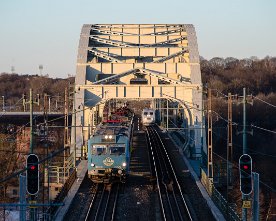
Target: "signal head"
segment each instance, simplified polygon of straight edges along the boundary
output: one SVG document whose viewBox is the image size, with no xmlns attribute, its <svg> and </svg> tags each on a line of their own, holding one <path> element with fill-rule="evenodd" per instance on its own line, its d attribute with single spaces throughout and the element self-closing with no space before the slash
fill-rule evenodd
<svg viewBox="0 0 276 221">
<path fill-rule="evenodd" d="M 252 191 L 252 160 L 251 156 L 247 154 L 243 154 L 240 158 L 239 161 L 240 179 L 240 191 L 245 195 L 249 195 Z"/>
<path fill-rule="evenodd" d="M 35 195 L 38 193 L 39 189 L 39 163 L 38 165 L 39 160 L 36 154 L 31 154 L 27 157 L 27 161 L 26 165 L 27 165 L 26 179 L 27 185 L 26 183 L 28 195 L 29 194 L 31 195 Z"/>
</svg>

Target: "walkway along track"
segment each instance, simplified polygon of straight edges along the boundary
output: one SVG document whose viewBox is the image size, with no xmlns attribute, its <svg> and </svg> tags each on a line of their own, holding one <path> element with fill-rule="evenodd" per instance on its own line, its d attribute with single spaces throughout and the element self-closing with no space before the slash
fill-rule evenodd
<svg viewBox="0 0 276 221">
<path fill-rule="evenodd" d="M 154 172 L 157 180 L 157 187 L 159 196 L 160 204 L 162 215 L 164 220 L 175 221 L 182 220 L 193 220 L 180 186 L 175 172 L 167 152 L 165 147 L 158 133 L 153 126 L 147 126 L 147 135 L 154 168 Z"/>
<path fill-rule="evenodd" d="M 116 211 L 118 196 L 119 192 L 122 187 L 122 184 L 118 183 L 114 183 L 116 184 L 97 184 L 97 187 L 96 192 L 89 206 L 89 208 L 85 218 L 85 221 L 95 221 L 100 220 L 104 221 L 105 220 L 107 221 L 114 220 Z"/>
</svg>

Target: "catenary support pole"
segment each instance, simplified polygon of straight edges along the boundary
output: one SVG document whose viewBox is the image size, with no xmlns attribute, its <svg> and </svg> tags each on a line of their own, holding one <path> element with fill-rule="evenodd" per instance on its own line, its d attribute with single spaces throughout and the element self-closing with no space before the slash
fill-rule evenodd
<svg viewBox="0 0 276 221">
<path fill-rule="evenodd" d="M 246 134 L 247 136 L 246 131 L 246 88 L 243 88 L 243 132 L 242 130 L 243 138 L 243 154 L 246 154 L 247 152 L 247 141 Z M 242 208 L 242 219 L 243 221 L 247 221 L 247 210 L 246 208 Z M 242 201 L 247 200 L 247 196 L 243 194 L 242 195 Z"/>
<path fill-rule="evenodd" d="M 227 189 L 232 189 L 232 174 L 233 156 L 233 152 L 232 135 L 232 97 L 231 93 L 228 93 L 228 128 L 227 145 Z"/>
<path fill-rule="evenodd" d="M 30 101 L 29 99 L 30 109 L 30 152 L 32 155 L 33 151 L 33 100 L 32 89 L 30 89 L 30 99 L 29 97 Z"/>
<path fill-rule="evenodd" d="M 22 204 L 26 204 L 26 176 L 23 176 L 21 173 L 20 178 L 20 184 L 19 189 L 20 187 L 19 203 Z M 20 221 L 26 221 L 26 206 L 20 206 L 20 210 L 19 217 Z"/>
<path fill-rule="evenodd" d="M 243 135 L 243 154 L 246 154 L 247 152 L 247 139 L 246 135 L 247 137 L 246 130 L 246 88 L 243 88 L 243 133 L 242 131 Z"/>
<path fill-rule="evenodd" d="M 208 178 L 213 179 L 213 165 L 212 148 L 212 94 L 211 89 L 208 89 L 208 152 L 207 161 L 208 163 L 207 168 L 208 174 Z"/>
<path fill-rule="evenodd" d="M 74 87 L 73 102 L 73 106 L 74 114 L 73 112 L 74 119 L 73 117 L 74 123 L 74 127 L 75 125 L 74 132 L 74 167 L 76 167 L 76 151 L 77 147 L 76 140 L 76 128 L 77 130 L 76 125 L 76 90 L 75 85 L 74 83 Z"/>
<path fill-rule="evenodd" d="M 166 113 L 167 117 L 166 121 L 167 120 L 166 125 L 166 129 L 168 132 L 169 124 L 168 126 L 169 122 L 169 118 L 168 107 L 168 102 L 169 104 L 168 100 L 168 98 L 166 104 L 167 109 Z"/>
<path fill-rule="evenodd" d="M 253 192 L 254 196 L 253 205 L 253 221 L 259 221 L 259 174 L 254 172 L 252 173 L 253 177 Z"/>
</svg>

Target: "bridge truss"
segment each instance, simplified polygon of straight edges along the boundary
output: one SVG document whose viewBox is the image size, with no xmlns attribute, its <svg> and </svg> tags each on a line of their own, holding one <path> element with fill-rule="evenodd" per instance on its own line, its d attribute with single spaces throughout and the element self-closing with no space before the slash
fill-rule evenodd
<svg viewBox="0 0 276 221">
<path fill-rule="evenodd" d="M 104 102 L 111 99 L 124 99 L 128 100 L 135 99 L 150 99 L 154 100 L 159 99 L 167 99 L 178 103 L 183 108 L 187 122 L 191 137 L 190 145 L 193 149 L 193 157 L 200 158 L 202 149 L 206 152 L 205 139 L 202 105 L 202 86 L 196 35 L 193 25 L 185 24 L 84 24 L 82 29 L 80 37 L 77 62 L 77 70 L 75 92 L 75 107 L 81 107 L 84 111 L 77 111 L 76 117 L 76 141 L 73 135 L 71 141 L 77 143 L 77 156 L 81 158 L 81 146 L 88 138 L 94 126 L 95 109 L 100 116 L 102 113 Z M 142 78 L 146 84 L 133 83 L 133 79 L 140 79 Z M 72 135 L 75 133 L 73 129 Z"/>
</svg>

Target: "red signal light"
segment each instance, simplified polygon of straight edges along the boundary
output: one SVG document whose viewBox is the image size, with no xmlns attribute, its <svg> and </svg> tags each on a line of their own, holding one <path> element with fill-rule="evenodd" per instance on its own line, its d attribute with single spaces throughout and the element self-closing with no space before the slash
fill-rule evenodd
<svg viewBox="0 0 276 221">
<path fill-rule="evenodd" d="M 28 194 L 31 195 L 35 195 L 38 193 L 39 189 L 39 160 L 37 156 L 38 155 L 33 154 L 29 154 L 26 161 L 26 189 Z"/>
</svg>

